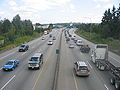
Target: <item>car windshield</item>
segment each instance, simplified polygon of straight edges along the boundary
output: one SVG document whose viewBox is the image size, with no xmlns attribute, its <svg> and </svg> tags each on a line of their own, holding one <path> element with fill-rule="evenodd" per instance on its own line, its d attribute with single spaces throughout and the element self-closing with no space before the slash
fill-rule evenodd
<svg viewBox="0 0 120 90">
<path fill-rule="evenodd" d="M 7 65 L 13 65 L 13 62 L 10 61 L 5 64 Z"/>
<path fill-rule="evenodd" d="M 25 47 L 25 45 L 21 45 L 21 47 Z"/>
<path fill-rule="evenodd" d="M 79 70 L 87 70 L 89 69 L 85 66 L 81 66 L 80 65 Z"/>
<path fill-rule="evenodd" d="M 33 57 L 29 60 L 32 61 L 38 61 L 38 57 Z"/>
</svg>

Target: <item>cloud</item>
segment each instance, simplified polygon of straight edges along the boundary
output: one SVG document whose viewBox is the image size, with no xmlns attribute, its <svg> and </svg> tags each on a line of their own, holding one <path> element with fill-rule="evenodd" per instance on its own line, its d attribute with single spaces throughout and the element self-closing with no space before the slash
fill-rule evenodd
<svg viewBox="0 0 120 90">
<path fill-rule="evenodd" d="M 9 0 L 8 3 L 10 6 L 17 6 L 17 2 L 16 4 L 15 0 Z"/>
<path fill-rule="evenodd" d="M 111 0 L 92 0 L 95 2 L 105 2 L 103 3 L 111 2 Z"/>
<path fill-rule="evenodd" d="M 114 7 L 113 6 L 113 0 L 92 0 L 97 4 L 95 8 L 97 9 L 100 8 L 106 9 Z"/>
<path fill-rule="evenodd" d="M 105 9 L 112 8 L 113 6 L 114 5 L 110 3 L 104 6 Z"/>
<path fill-rule="evenodd" d="M 95 8 L 98 8 L 96 9 L 101 8 L 101 5 L 99 4 L 97 4 Z"/>
</svg>

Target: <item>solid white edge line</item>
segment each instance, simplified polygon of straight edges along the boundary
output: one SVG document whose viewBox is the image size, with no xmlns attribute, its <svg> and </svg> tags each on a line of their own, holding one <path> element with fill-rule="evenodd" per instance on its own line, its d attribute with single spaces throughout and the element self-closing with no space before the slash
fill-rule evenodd
<svg viewBox="0 0 120 90">
<path fill-rule="evenodd" d="M 13 76 L 12 77 L 0 90 L 2 90 L 12 81 L 15 77 L 15 75 Z"/>
<path fill-rule="evenodd" d="M 107 90 L 109 90 L 109 89 L 106 85 L 105 83 L 104 85 Z"/>
<path fill-rule="evenodd" d="M 77 82 L 75 78 L 74 72 L 72 71 L 75 84 L 76 90 L 80 90 L 78 88 Z"/>
<path fill-rule="evenodd" d="M 7 56 L 0 57 L 0 59 L 2 59 L 8 56 L 14 54 L 12 53 L 16 53 L 14 52 L 11 53 L 6 55 Z"/>
</svg>

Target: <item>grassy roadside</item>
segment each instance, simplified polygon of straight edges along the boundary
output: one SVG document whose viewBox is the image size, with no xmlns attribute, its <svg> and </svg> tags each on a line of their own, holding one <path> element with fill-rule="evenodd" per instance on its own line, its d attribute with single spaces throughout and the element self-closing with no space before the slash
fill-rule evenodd
<svg viewBox="0 0 120 90">
<path fill-rule="evenodd" d="M 106 39 L 100 38 L 102 37 L 98 34 L 94 33 L 89 34 L 91 33 L 87 32 L 86 32 L 82 30 L 76 30 L 75 33 L 80 36 L 94 43 L 99 44 L 97 43 L 108 44 L 109 46 L 109 50 L 119 55 L 120 55 L 120 40 L 116 40 L 112 38 L 108 38 Z"/>
<path fill-rule="evenodd" d="M 14 42 L 12 42 L 2 47 L 0 47 L 0 52 L 7 50 L 8 50 L 17 46 L 23 43 L 28 42 L 37 38 L 41 36 L 42 36 L 43 33 L 38 33 L 34 32 L 32 36 L 23 36 L 15 39 Z"/>
</svg>

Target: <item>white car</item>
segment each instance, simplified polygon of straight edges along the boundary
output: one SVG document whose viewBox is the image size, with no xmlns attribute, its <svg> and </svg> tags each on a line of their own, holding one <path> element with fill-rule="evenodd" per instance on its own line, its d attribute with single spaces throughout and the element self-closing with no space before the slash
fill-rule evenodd
<svg viewBox="0 0 120 90">
<path fill-rule="evenodd" d="M 52 41 L 48 41 L 48 45 L 52 45 L 54 43 Z"/>
<path fill-rule="evenodd" d="M 74 44 L 70 44 L 69 47 L 70 48 L 74 48 Z"/>
<path fill-rule="evenodd" d="M 77 40 L 76 45 L 79 46 L 83 46 L 84 45 L 82 41 L 83 40 Z"/>
</svg>

